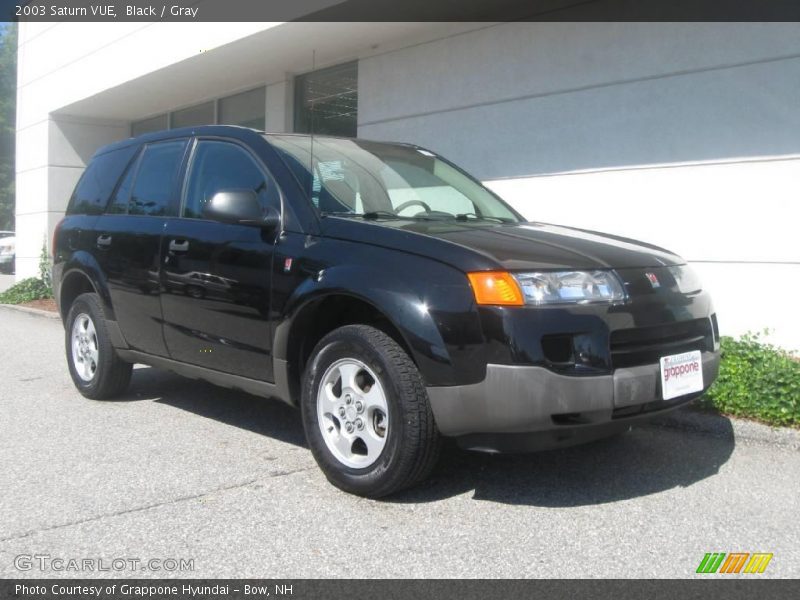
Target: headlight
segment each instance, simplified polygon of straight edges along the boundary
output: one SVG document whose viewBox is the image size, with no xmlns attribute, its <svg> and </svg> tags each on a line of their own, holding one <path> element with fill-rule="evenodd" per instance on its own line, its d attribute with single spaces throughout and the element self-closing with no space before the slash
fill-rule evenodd
<svg viewBox="0 0 800 600">
<path fill-rule="evenodd" d="M 699 278 L 694 271 L 687 265 L 682 265 L 680 266 L 676 266 L 668 267 L 668 271 L 672 274 L 681 293 L 687 294 L 702 291 L 702 285 Z"/>
<path fill-rule="evenodd" d="M 591 271 L 535 272 L 514 274 L 515 279 L 519 282 L 526 304 L 532 305 L 561 304 L 618 303 L 624 301 L 625 293 L 622 284 L 612 272 L 595 270 Z"/>
</svg>

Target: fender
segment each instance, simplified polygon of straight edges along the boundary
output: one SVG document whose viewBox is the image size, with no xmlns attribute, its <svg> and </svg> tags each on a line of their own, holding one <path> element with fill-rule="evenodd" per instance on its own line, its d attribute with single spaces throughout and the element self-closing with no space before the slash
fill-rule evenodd
<svg viewBox="0 0 800 600">
<path fill-rule="evenodd" d="M 117 323 L 111 299 L 107 280 L 95 258 L 88 252 L 80 250 L 73 253 L 67 261 L 54 266 L 54 275 L 53 280 L 59 282 L 55 290 L 56 301 L 60 311 L 61 303 L 61 293 L 65 284 L 73 277 L 82 277 L 88 280 L 95 292 L 100 298 L 106 317 L 106 324 L 112 344 L 116 348 L 129 348 Z M 62 314 L 62 320 L 66 319 L 67 314 Z"/>
<path fill-rule="evenodd" d="M 434 281 L 413 280 L 408 276 L 364 265 L 344 264 L 323 269 L 321 277 L 309 277 L 297 286 L 286 302 L 283 317 L 276 327 L 274 338 L 274 356 L 276 360 L 287 361 L 291 355 L 290 346 L 295 334 L 292 330 L 299 316 L 312 305 L 332 295 L 349 296 L 369 304 L 381 313 L 399 332 L 428 385 L 452 385 L 464 378 L 451 351 L 453 347 L 442 334 L 442 330 L 449 330 L 453 323 L 446 323 L 448 315 L 459 314 L 479 332 L 479 323 L 471 297 L 464 276 L 454 269 L 436 262 L 434 270 L 429 263 L 427 272 L 436 271 Z M 369 282 L 358 286 L 353 285 L 354 281 Z M 465 293 L 459 293 L 454 287 L 463 288 Z M 409 273 L 420 273 L 410 269 Z"/>
<path fill-rule="evenodd" d="M 61 265 L 62 274 L 59 291 L 62 289 L 64 284 L 75 274 L 80 274 L 84 276 L 89 280 L 95 291 L 101 299 L 108 319 L 116 320 L 112 304 L 109 290 L 107 280 L 95 258 L 89 252 L 82 250 L 78 250 L 73 253 L 68 260 Z M 58 300 L 60 304 L 60 296 Z"/>
</svg>

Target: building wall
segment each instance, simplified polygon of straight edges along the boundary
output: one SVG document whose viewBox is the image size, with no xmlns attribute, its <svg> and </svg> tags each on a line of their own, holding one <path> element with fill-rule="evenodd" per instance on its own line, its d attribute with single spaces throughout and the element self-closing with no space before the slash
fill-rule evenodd
<svg viewBox="0 0 800 600">
<path fill-rule="evenodd" d="M 795 107 L 800 91 L 800 24 L 544 24 L 517 23 L 498 25 L 362 60 L 359 72 L 359 137 L 413 142 L 443 153 L 482 179 L 530 219 L 577 226 L 639 238 L 676 251 L 695 264 L 715 298 L 723 333 L 735 334 L 772 327 L 774 341 L 788 347 L 800 348 L 800 324 L 790 299 L 800 297 L 800 247 L 794 241 L 800 221 L 800 113 Z"/>
</svg>

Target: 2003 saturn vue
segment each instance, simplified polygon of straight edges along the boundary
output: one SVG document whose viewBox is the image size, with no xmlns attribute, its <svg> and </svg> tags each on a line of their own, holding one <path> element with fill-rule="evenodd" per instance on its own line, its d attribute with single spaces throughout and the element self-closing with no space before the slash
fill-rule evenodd
<svg viewBox="0 0 800 600">
<path fill-rule="evenodd" d="M 236 127 L 212 126 L 148 134 L 99 149 L 78 184 L 54 239 L 54 286 L 64 323 L 67 361 L 74 384 L 86 397 L 100 399 L 122 394 L 130 379 L 132 363 L 144 363 L 299 406 L 310 450 L 331 483 L 347 491 L 377 498 L 420 482 L 434 467 L 442 436 L 455 437 L 464 448 L 488 451 L 526 451 L 577 444 L 626 430 L 631 424 L 691 402 L 713 383 L 719 366 L 719 332 L 711 300 L 685 261 L 664 249 L 628 239 L 526 220 L 483 185 L 440 156 L 417 146 L 335 138 L 269 134 Z"/>
</svg>

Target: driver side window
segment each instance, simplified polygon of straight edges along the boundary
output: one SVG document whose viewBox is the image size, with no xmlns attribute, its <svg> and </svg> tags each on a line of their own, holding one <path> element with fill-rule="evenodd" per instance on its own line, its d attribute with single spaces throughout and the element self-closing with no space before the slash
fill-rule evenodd
<svg viewBox="0 0 800 600">
<path fill-rule="evenodd" d="M 216 193 L 223 190 L 250 190 L 256 193 L 264 215 L 270 205 L 280 212 L 280 194 L 276 183 L 261 168 L 246 150 L 233 143 L 217 141 L 199 141 L 195 150 L 188 181 L 182 215 L 186 218 L 204 218 L 204 208 Z"/>
</svg>

